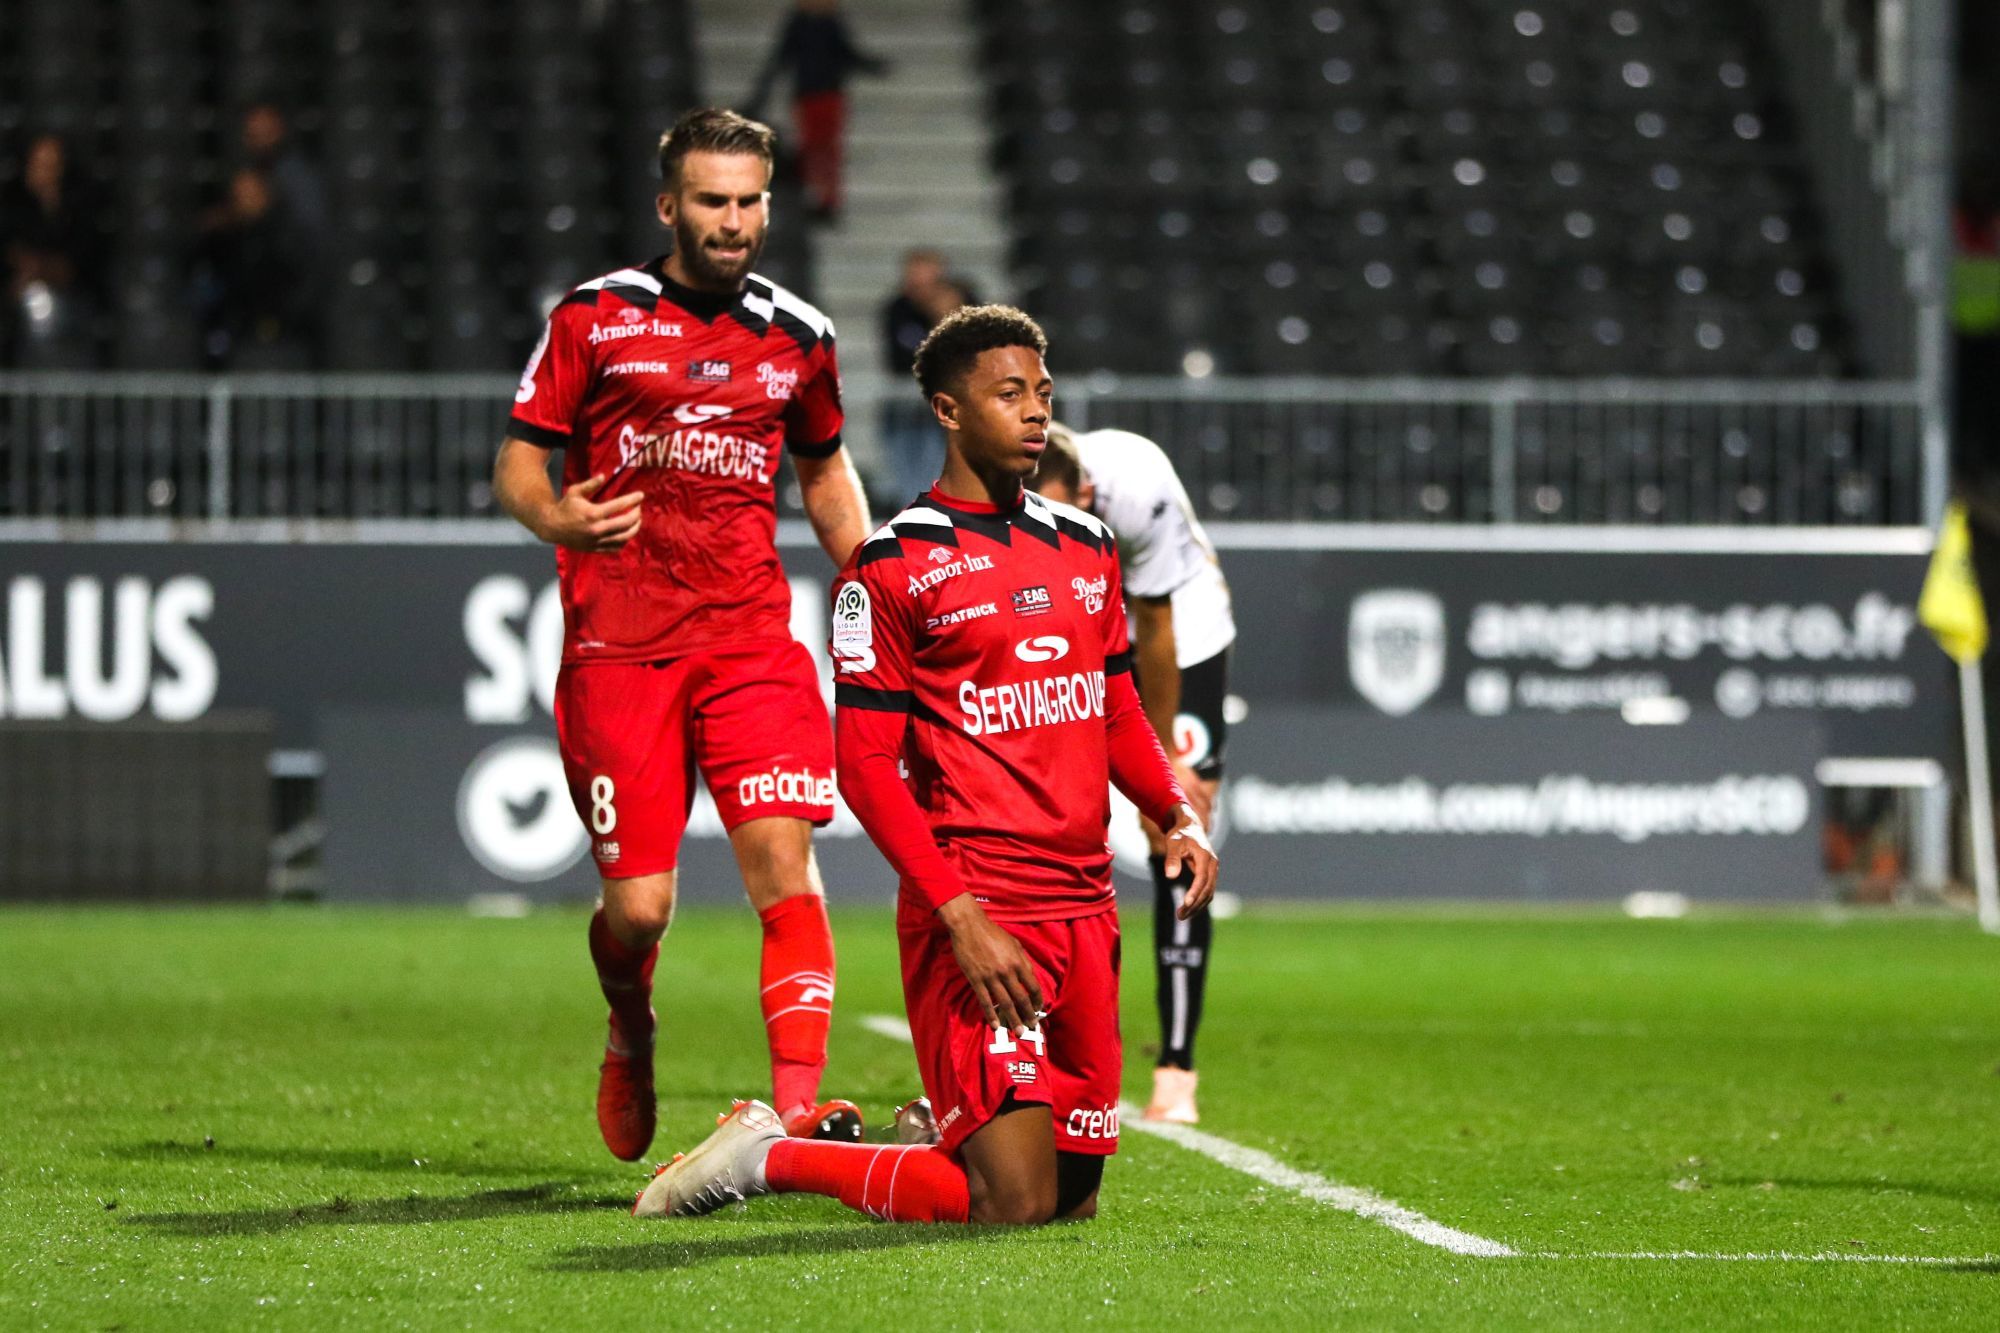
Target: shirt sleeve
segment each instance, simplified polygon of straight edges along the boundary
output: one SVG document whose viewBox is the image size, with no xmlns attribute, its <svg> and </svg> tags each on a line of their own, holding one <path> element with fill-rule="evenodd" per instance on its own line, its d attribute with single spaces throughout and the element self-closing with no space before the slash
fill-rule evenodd
<svg viewBox="0 0 2000 1333">
<path fill-rule="evenodd" d="M 1124 606 L 1124 592 L 1121 569 L 1115 546 L 1107 545 L 1104 556 L 1102 576 L 1106 590 L 1102 605 L 1096 613 L 1099 629 L 1102 635 L 1106 675 L 1130 674 L 1131 658 L 1128 621 Z"/>
<path fill-rule="evenodd" d="M 589 309 L 579 302 L 566 301 L 553 311 L 521 377 L 506 434 L 546 448 L 564 448 L 570 443 L 576 415 L 590 384 L 593 368 L 586 327 L 590 322 Z"/>
<path fill-rule="evenodd" d="M 792 454 L 810 458 L 829 457 L 841 447 L 844 417 L 833 327 L 829 323 L 824 337 L 814 353 L 814 366 L 787 406 L 785 416 L 787 447 Z"/>
<path fill-rule="evenodd" d="M 1205 558 L 1200 544 L 1195 540 L 1184 498 L 1169 478 L 1161 478 L 1162 484 L 1152 486 L 1134 500 L 1132 520 L 1121 534 L 1129 561 L 1125 591 L 1140 597 L 1166 597 L 1198 576 Z"/>
<path fill-rule="evenodd" d="M 961 877 L 944 857 L 902 774 L 901 761 L 914 701 L 911 679 L 915 602 L 899 595 L 880 596 L 885 585 L 852 567 L 836 584 L 833 596 L 831 654 L 836 670 L 836 764 L 841 794 L 874 843 L 896 871 L 905 889 L 933 909 L 967 891 Z"/>
<path fill-rule="evenodd" d="M 1175 809 L 1186 799 L 1149 719 L 1144 713 L 1132 674 L 1128 624 L 1124 609 L 1121 572 L 1114 548 L 1107 546 L 1104 559 L 1105 599 L 1098 616 L 1103 638 L 1107 687 L 1106 702 L 1107 757 L 1113 784 L 1162 829 L 1173 826 Z"/>
<path fill-rule="evenodd" d="M 834 665 L 836 705 L 908 714 L 913 707 L 912 676 L 915 630 L 915 600 L 901 594 L 877 571 L 899 563 L 890 559 L 861 564 L 882 543 L 896 543 L 894 536 L 882 536 L 864 543 L 853 564 L 836 579 L 833 591 L 829 650 Z"/>
<path fill-rule="evenodd" d="M 1176 809 L 1187 800 L 1149 718 L 1145 715 L 1131 672 L 1127 671 L 1107 678 L 1106 712 L 1107 756 L 1112 782 L 1145 816 L 1163 830 L 1173 827 Z"/>
</svg>

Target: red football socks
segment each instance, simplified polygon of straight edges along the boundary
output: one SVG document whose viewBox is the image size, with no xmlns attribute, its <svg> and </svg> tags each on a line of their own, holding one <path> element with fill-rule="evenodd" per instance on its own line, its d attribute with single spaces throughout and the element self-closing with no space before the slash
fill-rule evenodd
<svg viewBox="0 0 2000 1333">
<path fill-rule="evenodd" d="M 823 898 L 810 893 L 786 898 L 760 914 L 763 930 L 761 1000 L 770 1052 L 774 1105 L 785 1117 L 815 1105 L 825 1064 L 834 988 L 834 949 Z"/>
<path fill-rule="evenodd" d="M 656 1021 L 651 1005 L 653 975 L 659 952 L 658 941 L 641 950 L 620 942 L 610 929 L 601 905 L 590 919 L 589 944 L 602 991 L 610 1007 L 612 1022 L 612 1044 L 626 1055 L 651 1044 Z"/>
<path fill-rule="evenodd" d="M 955 1159 L 933 1146 L 862 1145 L 789 1138 L 773 1145 L 765 1164 L 766 1181 L 774 1192 L 807 1192 L 835 1198 L 847 1206 L 885 1221 L 966 1223 L 969 1216 L 969 1188 L 965 1172 Z"/>
</svg>

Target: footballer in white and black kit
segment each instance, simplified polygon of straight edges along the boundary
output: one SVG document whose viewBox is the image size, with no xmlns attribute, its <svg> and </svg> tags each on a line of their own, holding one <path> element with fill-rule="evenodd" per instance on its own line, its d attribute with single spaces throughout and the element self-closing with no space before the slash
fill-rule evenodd
<svg viewBox="0 0 2000 1333">
<path fill-rule="evenodd" d="M 1204 822 L 1212 822 L 1213 803 L 1223 773 L 1229 650 L 1236 636 L 1229 589 L 1214 552 L 1171 461 L 1151 439 L 1121 430 L 1073 432 L 1054 424 L 1033 485 L 1042 495 L 1081 507 L 1105 522 L 1117 541 L 1132 624 L 1133 666 L 1141 701 L 1175 766 L 1177 776 Z M 1146 1117 L 1193 1124 L 1197 1118 L 1194 1054 L 1212 938 L 1212 917 L 1206 908 L 1182 922 L 1174 914 L 1183 886 L 1166 879 L 1160 830 L 1147 825 L 1155 890 L 1155 956 L 1162 1047 Z"/>
</svg>

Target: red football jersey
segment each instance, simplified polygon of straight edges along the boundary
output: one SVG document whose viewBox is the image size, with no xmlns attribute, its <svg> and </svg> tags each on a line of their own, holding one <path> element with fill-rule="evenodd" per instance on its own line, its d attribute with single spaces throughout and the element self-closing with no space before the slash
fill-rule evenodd
<svg viewBox="0 0 2000 1333">
<path fill-rule="evenodd" d="M 565 616 L 564 662 L 650 660 L 789 637 L 790 594 L 775 547 L 775 487 L 783 448 L 806 457 L 826 457 L 839 448 L 843 423 L 833 327 L 817 308 L 755 274 L 733 297 L 697 292 L 672 282 L 657 259 L 643 268 L 623 269 L 579 286 L 556 307 L 522 377 L 508 434 L 533 444 L 565 450 L 563 476 L 566 487 L 601 473 L 612 478 L 596 497 L 599 502 L 637 490 L 645 495 L 640 532 L 618 552 L 602 554 L 557 550 Z"/>
<path fill-rule="evenodd" d="M 860 546 L 834 588 L 831 640 L 837 707 L 910 714 L 903 755 L 911 791 L 938 845 L 995 919 L 1031 920 L 1083 915 L 1111 904 L 1106 677 L 1131 669 L 1115 542 L 1096 517 L 1029 492 L 1010 512 L 950 499 L 932 490 Z"/>
</svg>

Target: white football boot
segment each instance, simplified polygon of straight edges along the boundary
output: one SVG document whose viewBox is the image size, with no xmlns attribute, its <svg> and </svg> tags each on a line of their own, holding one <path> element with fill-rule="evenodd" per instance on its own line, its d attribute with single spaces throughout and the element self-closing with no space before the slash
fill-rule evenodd
<svg viewBox="0 0 2000 1333">
<path fill-rule="evenodd" d="M 762 1101 L 737 1101 L 729 1114 L 718 1117 L 718 1128 L 703 1142 L 659 1169 L 654 1179 L 640 1195 L 633 1208 L 634 1217 L 697 1216 L 715 1211 L 728 1204 L 770 1192 L 762 1169 L 772 1146 L 788 1137 L 779 1115 Z"/>
<path fill-rule="evenodd" d="M 1143 1118 L 1147 1120 L 1192 1125 L 1200 1120 L 1195 1096 L 1199 1077 L 1195 1071 L 1168 1067 L 1157 1067 L 1154 1072 L 1154 1087 L 1151 1100 L 1144 1110 Z"/>
<path fill-rule="evenodd" d="M 895 1127 L 897 1143 L 905 1145 L 934 1145 L 940 1142 L 941 1134 L 928 1098 L 920 1096 L 895 1110 Z"/>
</svg>

